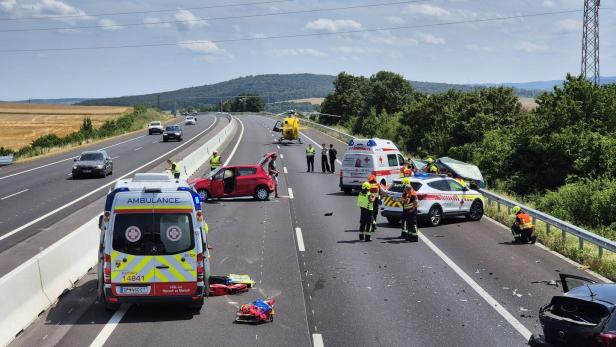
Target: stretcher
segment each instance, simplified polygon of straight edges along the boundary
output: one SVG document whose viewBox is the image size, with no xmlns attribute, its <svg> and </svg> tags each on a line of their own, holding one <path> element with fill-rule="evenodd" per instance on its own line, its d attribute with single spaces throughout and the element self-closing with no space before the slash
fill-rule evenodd
<svg viewBox="0 0 616 347">
<path fill-rule="evenodd" d="M 258 299 L 248 304 L 243 304 L 237 312 L 235 321 L 238 323 L 257 323 L 272 322 L 274 318 L 275 313 L 274 309 L 275 299 L 264 300 L 266 299 Z"/>
</svg>

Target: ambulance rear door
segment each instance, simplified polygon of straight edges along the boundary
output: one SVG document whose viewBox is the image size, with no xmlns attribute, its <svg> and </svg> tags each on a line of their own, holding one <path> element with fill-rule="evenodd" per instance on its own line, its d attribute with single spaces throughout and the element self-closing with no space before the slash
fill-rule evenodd
<svg viewBox="0 0 616 347">
<path fill-rule="evenodd" d="M 365 152 L 356 152 L 346 153 L 343 158 L 342 165 L 342 175 L 343 183 L 349 185 L 361 185 L 374 170 L 374 156 L 372 152 L 367 151 Z"/>
</svg>

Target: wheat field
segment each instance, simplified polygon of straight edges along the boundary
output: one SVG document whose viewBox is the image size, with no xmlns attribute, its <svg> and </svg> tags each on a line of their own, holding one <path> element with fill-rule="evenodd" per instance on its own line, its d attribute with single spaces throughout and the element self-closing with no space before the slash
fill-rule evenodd
<svg viewBox="0 0 616 347">
<path fill-rule="evenodd" d="M 107 120 L 117 118 L 131 110 L 129 107 L 85 106 L 38 104 L 6 103 L 0 103 L 0 146 L 16 150 L 27 145 L 40 136 L 53 133 L 59 136 L 63 136 L 79 129 L 85 116 L 90 116 L 94 127 L 98 127 Z"/>
</svg>

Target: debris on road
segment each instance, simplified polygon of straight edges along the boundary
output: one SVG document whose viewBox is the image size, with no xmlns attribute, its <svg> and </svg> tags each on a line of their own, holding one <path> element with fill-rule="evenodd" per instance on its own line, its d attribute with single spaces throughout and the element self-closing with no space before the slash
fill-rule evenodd
<svg viewBox="0 0 616 347">
<path fill-rule="evenodd" d="M 528 312 L 530 310 L 523 308 L 525 307 L 520 307 L 520 309 L 519 307 L 520 311 L 524 312 Z"/>
<path fill-rule="evenodd" d="M 323 215 L 325 216 L 332 216 L 333 214 L 333 212 L 328 212 Z"/>
<path fill-rule="evenodd" d="M 250 303 L 241 305 L 241 306 L 236 315 L 235 321 L 238 323 L 258 323 L 271 322 L 273 321 L 275 312 L 274 309 L 275 300 L 273 298 L 268 300 L 262 299 L 258 299 Z"/>
<path fill-rule="evenodd" d="M 540 283 L 552 286 L 558 287 L 560 281 L 552 280 L 543 280 L 541 281 L 532 281 L 531 284 L 536 284 Z"/>
<path fill-rule="evenodd" d="M 517 293 L 518 289 L 514 289 L 512 292 L 512 296 L 522 297 L 524 295 Z"/>
</svg>

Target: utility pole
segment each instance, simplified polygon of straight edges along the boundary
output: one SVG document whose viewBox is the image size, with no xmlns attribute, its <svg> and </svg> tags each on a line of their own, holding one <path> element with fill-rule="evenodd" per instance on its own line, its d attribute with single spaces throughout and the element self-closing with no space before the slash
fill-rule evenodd
<svg viewBox="0 0 616 347">
<path fill-rule="evenodd" d="M 600 80 L 599 59 L 599 12 L 600 0 L 585 0 L 584 5 L 583 31 L 582 48 L 581 75 L 590 80 L 595 84 L 599 84 Z"/>
</svg>

